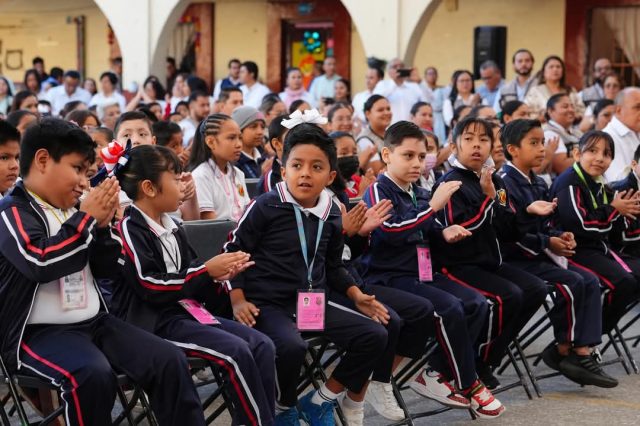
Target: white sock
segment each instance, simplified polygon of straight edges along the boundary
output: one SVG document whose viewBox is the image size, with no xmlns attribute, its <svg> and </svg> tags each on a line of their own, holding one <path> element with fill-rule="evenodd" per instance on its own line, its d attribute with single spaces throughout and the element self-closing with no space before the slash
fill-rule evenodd
<svg viewBox="0 0 640 426">
<path fill-rule="evenodd" d="M 320 405 L 325 402 L 329 402 L 333 401 L 337 399 L 338 395 L 330 391 L 324 383 L 321 388 L 312 395 L 311 401 L 313 404 Z"/>
<path fill-rule="evenodd" d="M 357 409 L 361 408 L 364 404 L 364 400 L 362 401 L 355 401 L 353 400 L 346 394 L 342 402 L 342 406 L 348 409 L 354 410 Z"/>
</svg>

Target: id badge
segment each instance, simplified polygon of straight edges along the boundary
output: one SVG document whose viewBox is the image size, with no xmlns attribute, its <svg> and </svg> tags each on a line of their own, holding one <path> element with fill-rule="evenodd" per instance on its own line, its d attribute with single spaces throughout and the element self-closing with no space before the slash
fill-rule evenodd
<svg viewBox="0 0 640 426">
<path fill-rule="evenodd" d="M 178 302 L 182 307 L 200 323 L 206 325 L 219 325 L 220 323 L 204 306 L 197 301 L 193 299 L 183 299 Z"/>
<path fill-rule="evenodd" d="M 417 245 L 417 252 L 419 279 L 421 282 L 424 281 L 429 282 L 433 281 L 433 275 L 430 248 L 424 245 Z"/>
<path fill-rule="evenodd" d="M 628 273 L 632 273 L 632 272 L 631 268 L 627 265 L 625 261 L 621 258 L 612 250 L 610 250 L 610 252 L 615 261 Z"/>
<path fill-rule="evenodd" d="M 325 323 L 325 294 L 324 290 L 299 290 L 297 299 L 296 322 L 298 330 L 303 331 L 324 331 Z"/>
<path fill-rule="evenodd" d="M 60 286 L 61 303 L 62 309 L 66 311 L 70 310 L 83 309 L 87 307 L 87 293 L 85 272 L 84 270 L 66 276 L 61 278 L 59 288 Z"/>
</svg>

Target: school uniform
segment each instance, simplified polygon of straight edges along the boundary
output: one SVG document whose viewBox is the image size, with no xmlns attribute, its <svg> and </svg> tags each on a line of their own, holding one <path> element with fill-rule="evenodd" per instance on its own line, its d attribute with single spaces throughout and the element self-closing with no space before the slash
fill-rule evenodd
<svg viewBox="0 0 640 426">
<path fill-rule="evenodd" d="M 161 424 L 185 424 L 204 425 L 204 417 L 198 396 L 188 371 L 187 359 L 180 350 L 161 339 L 119 319 L 108 313 L 94 279 L 112 277 L 121 247 L 109 228 L 97 228 L 96 220 L 87 214 L 73 209 L 61 211 L 35 198 L 27 191 L 22 182 L 18 182 L 13 190 L 0 203 L 0 334 L 2 357 L 9 370 L 46 379 L 60 389 L 65 410 L 64 415 L 67 424 L 110 425 L 112 409 L 118 384 L 113 370 L 126 374 L 149 394 L 155 414 Z"/>
<path fill-rule="evenodd" d="M 257 198 L 248 206 L 225 247 L 226 252 L 243 251 L 249 253 L 256 264 L 231 280 L 230 289 L 242 289 L 247 300 L 261 309 L 254 328 L 270 336 L 276 347 L 276 369 L 278 376 L 277 400 L 282 406 L 293 407 L 297 402 L 296 388 L 307 347 L 303 336 L 296 326 L 295 317 L 298 290 L 307 290 L 310 285 L 315 289 L 345 293 L 355 282 L 342 263 L 343 243 L 341 213 L 327 192 L 323 191 L 316 206 L 308 209 L 300 207 L 288 190 L 285 182 L 280 182 L 272 191 Z M 329 300 L 325 305 L 325 323 L 323 335 L 346 351 L 332 376 L 350 390 L 358 393 L 371 375 L 387 343 L 387 332 L 382 325 L 359 313 Z M 301 240 L 295 209 L 300 209 L 300 219 L 303 235 Z M 303 242 L 307 247 L 308 263 L 302 255 Z M 308 262 L 312 264 L 309 283 Z"/>
<path fill-rule="evenodd" d="M 418 278 L 418 265 L 417 246 L 426 244 L 429 231 L 434 225 L 435 214 L 429 205 L 430 193 L 413 183 L 409 192 L 397 185 L 386 173 L 380 175 L 362 197 L 370 208 L 385 198 L 393 202 L 392 216 L 371 234 L 370 243 L 361 260 L 363 274 L 366 284 L 389 287 L 420 295 L 431 303 L 434 309 L 432 319 L 440 349 L 430 358 L 430 366 L 454 381 L 460 389 L 465 389 L 472 385 L 477 378 L 475 366 L 473 345 L 479 336 L 481 329 L 487 318 L 488 308 L 487 302 L 478 292 L 458 286 L 439 274 L 434 274 L 432 282 L 421 282 Z"/>
<path fill-rule="evenodd" d="M 282 167 L 281 163 L 279 159 L 275 158 L 272 164 L 271 170 L 266 173 L 260 177 L 257 187 L 258 195 L 261 195 L 270 191 L 274 188 L 276 184 L 282 181 L 282 177 L 281 172 Z"/>
<path fill-rule="evenodd" d="M 261 333 L 234 321 L 219 317 L 215 318 L 219 324 L 202 324 L 178 303 L 184 299 L 193 299 L 200 303 L 222 290 L 221 283 L 215 283 L 208 274 L 206 266 L 198 260 L 189 244 L 184 230 L 167 214 L 162 215 L 162 225 L 155 222 L 134 204 L 126 212 L 118 227 L 123 243 L 124 251 L 120 262 L 122 266 L 112 300 L 114 313 L 122 319 L 138 326 L 180 347 L 190 356 L 206 359 L 219 369 L 228 384 L 237 424 L 252 425 L 273 424 L 275 405 L 275 375 L 274 366 L 275 350 L 269 338 Z"/>
<path fill-rule="evenodd" d="M 628 305 L 640 297 L 640 259 L 613 251 L 608 237 L 623 231 L 626 223 L 623 216 L 608 203 L 615 197 L 613 191 L 596 181 L 583 170 L 579 163 L 575 165 L 559 175 L 550 190 L 550 196 L 558 199 L 558 208 L 553 220 L 562 229 L 573 233 L 577 243 L 576 252 L 569 262 L 579 268 L 595 274 L 600 280 L 604 288 L 602 331 L 609 332 L 624 314 Z"/>
<path fill-rule="evenodd" d="M 555 338 L 558 343 L 572 343 L 576 346 L 597 346 L 601 341 L 601 308 L 599 280 L 596 276 L 573 265 L 569 265 L 564 268 L 555 263 L 564 264 L 564 260 L 549 254 L 549 242 L 551 237 L 559 237 L 562 233 L 551 226 L 549 217 L 535 217 L 535 222 L 531 223 L 532 216 L 526 212 L 527 206 L 538 200 L 550 201 L 548 188 L 544 180 L 532 172 L 527 176 L 512 164 L 508 162 L 503 168 L 502 177 L 509 193 L 509 197 L 515 208 L 518 223 L 523 224 L 519 234 L 524 235 L 520 241 L 505 244 L 505 258 L 509 263 L 546 281 L 552 288 L 553 307 L 549 313 L 554 329 Z"/>
<path fill-rule="evenodd" d="M 624 217 L 625 225 L 621 231 L 610 234 L 610 240 L 614 248 L 632 257 L 640 257 L 640 220 L 634 220 Z M 633 169 L 624 179 L 614 182 L 610 185 L 613 191 L 619 191 L 617 192 L 632 190 L 637 192 L 639 187 L 639 178 Z"/>
<path fill-rule="evenodd" d="M 243 211 L 248 204 L 250 200 L 245 182 L 245 175 L 241 170 L 229 163 L 227 166 L 227 172 L 223 173 L 212 158 L 194 168 L 192 174 L 196 191 L 196 195 L 201 213 L 208 212 L 215 212 L 217 220 L 230 220 L 237 221 L 241 216 Z"/>
<path fill-rule="evenodd" d="M 256 179 L 260 177 L 262 173 L 261 168 L 262 164 L 266 159 L 262 152 L 258 148 L 254 148 L 253 152 L 253 156 L 249 156 L 243 151 L 235 165 L 237 167 L 244 173 L 245 178 Z"/>
<path fill-rule="evenodd" d="M 445 276 L 459 285 L 474 288 L 487 298 L 491 305 L 488 324 L 483 331 L 479 351 L 482 362 L 490 366 L 498 366 L 509 344 L 539 308 L 547 295 L 546 284 L 537 277 L 503 262 L 499 238 L 519 240 L 518 228 L 515 224 L 515 214 L 502 179 L 494 173 L 492 178 L 496 191 L 495 200 L 483 194 L 478 174 L 454 160 L 452 169 L 444 175 L 434 188 L 434 193 L 440 184 L 449 181 L 462 181 L 462 186 L 453 195 L 445 207 L 435 215 L 444 228 L 457 224 L 471 231 L 472 235 L 456 243 L 448 244 L 441 237 L 433 239 L 433 253 L 435 264 Z"/>
</svg>

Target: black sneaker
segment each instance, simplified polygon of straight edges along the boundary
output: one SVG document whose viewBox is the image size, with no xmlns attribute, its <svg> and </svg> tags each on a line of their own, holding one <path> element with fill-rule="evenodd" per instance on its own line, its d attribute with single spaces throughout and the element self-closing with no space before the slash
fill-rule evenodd
<svg viewBox="0 0 640 426">
<path fill-rule="evenodd" d="M 568 356 L 563 358 L 559 365 L 560 371 L 564 376 L 581 385 L 592 385 L 605 388 L 612 388 L 618 386 L 618 381 L 604 372 L 597 361 L 590 355 L 578 355 L 573 352 Z"/>
<path fill-rule="evenodd" d="M 500 383 L 498 379 L 493 375 L 492 368 L 482 362 L 476 362 L 476 370 L 479 378 L 488 390 L 494 390 L 500 387 Z"/>
<path fill-rule="evenodd" d="M 551 344 L 545 348 L 545 349 L 542 353 L 542 359 L 545 364 L 550 368 L 556 371 L 560 371 L 560 363 L 564 357 L 559 353 L 555 344 Z"/>
</svg>

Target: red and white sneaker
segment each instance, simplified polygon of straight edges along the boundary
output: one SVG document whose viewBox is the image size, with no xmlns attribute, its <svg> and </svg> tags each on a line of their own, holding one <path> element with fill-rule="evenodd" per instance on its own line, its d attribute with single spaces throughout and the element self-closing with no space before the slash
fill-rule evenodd
<svg viewBox="0 0 640 426">
<path fill-rule="evenodd" d="M 455 408 L 465 409 L 471 406 L 470 400 L 459 392 L 448 382 L 444 376 L 434 371 L 423 370 L 416 378 L 416 379 L 409 384 L 410 388 L 420 395 L 438 402 L 448 407 Z"/>
<path fill-rule="evenodd" d="M 471 408 L 478 417 L 486 419 L 496 418 L 506 411 L 506 409 L 498 399 L 494 397 L 490 391 L 481 381 L 477 380 L 469 389 L 469 391 L 464 393 L 470 398 Z"/>
</svg>

